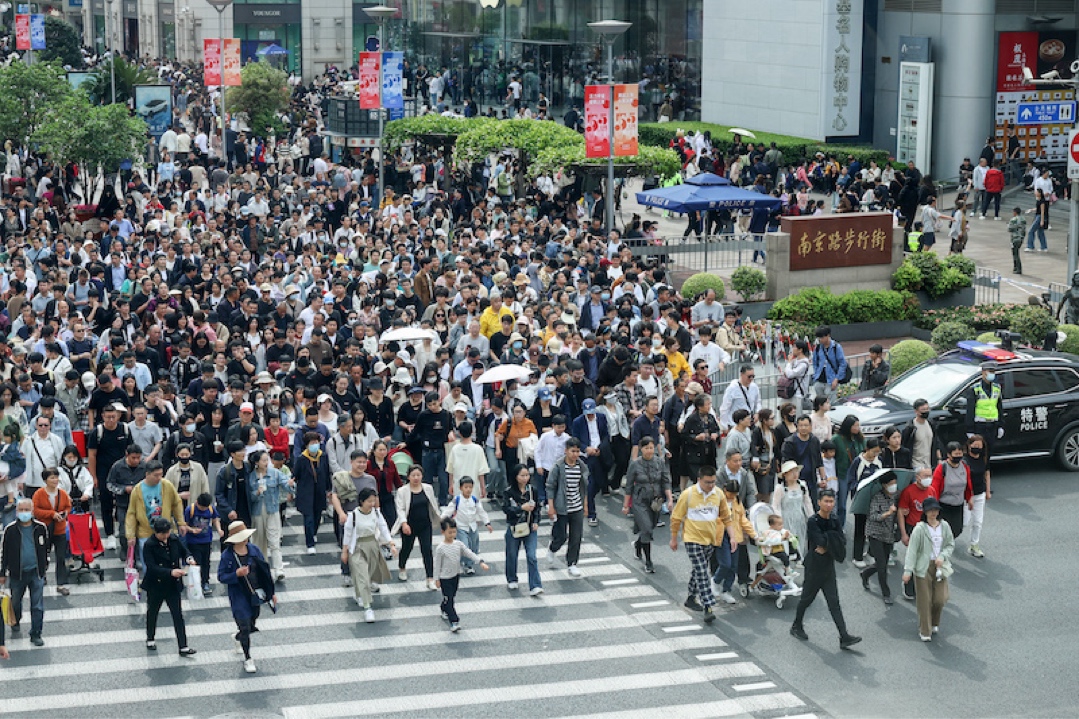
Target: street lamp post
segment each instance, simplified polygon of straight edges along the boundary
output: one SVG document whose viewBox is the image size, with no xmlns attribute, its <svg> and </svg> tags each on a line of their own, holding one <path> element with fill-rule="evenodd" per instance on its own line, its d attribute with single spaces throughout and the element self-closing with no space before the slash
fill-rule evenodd
<svg viewBox="0 0 1079 719">
<path fill-rule="evenodd" d="M 115 68 L 115 53 L 113 47 L 112 37 L 110 34 L 110 17 L 112 13 L 113 0 L 106 0 L 108 10 L 105 17 L 105 35 L 106 49 L 109 51 L 110 67 L 111 103 L 115 105 L 116 101 Z"/>
<path fill-rule="evenodd" d="M 384 28 L 385 22 L 396 14 L 396 8 L 381 5 L 364 8 L 364 12 L 378 25 L 379 53 L 382 54 L 379 64 L 380 69 L 379 80 L 379 89 L 380 101 L 378 111 L 378 187 L 379 196 L 376 201 L 376 209 L 380 208 L 384 190 L 383 186 L 384 178 L 384 111 L 382 97 L 384 65 Z"/>
<path fill-rule="evenodd" d="M 607 77 L 610 88 L 608 118 L 608 162 L 606 204 L 606 229 L 609 234 L 614 228 L 614 168 L 613 164 L 614 150 L 614 99 L 615 87 L 613 75 L 613 45 L 616 39 L 628 30 L 632 23 L 618 20 L 605 20 L 588 23 L 589 27 L 601 36 L 607 51 Z"/>
<path fill-rule="evenodd" d="M 207 0 L 218 13 L 219 17 L 220 58 L 221 92 L 220 114 L 221 118 L 221 152 L 225 165 L 225 169 L 228 170 L 227 135 L 226 94 L 226 87 L 224 83 L 224 55 L 225 51 L 224 42 L 225 36 L 223 16 L 225 11 L 231 6 L 233 0 Z"/>
</svg>

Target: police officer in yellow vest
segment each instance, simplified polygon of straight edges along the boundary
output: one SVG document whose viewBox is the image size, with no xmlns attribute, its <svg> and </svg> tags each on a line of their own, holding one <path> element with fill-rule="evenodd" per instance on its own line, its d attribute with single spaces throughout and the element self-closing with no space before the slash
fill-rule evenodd
<svg viewBox="0 0 1079 719">
<path fill-rule="evenodd" d="M 991 455 L 992 445 L 1003 436 L 1004 430 L 1001 423 L 1003 412 L 1001 385 L 996 381 L 997 364 L 993 362 L 986 362 L 981 365 L 981 380 L 972 387 L 967 397 L 966 431 L 968 437 L 978 433 L 985 439 L 987 460 Z"/>
</svg>

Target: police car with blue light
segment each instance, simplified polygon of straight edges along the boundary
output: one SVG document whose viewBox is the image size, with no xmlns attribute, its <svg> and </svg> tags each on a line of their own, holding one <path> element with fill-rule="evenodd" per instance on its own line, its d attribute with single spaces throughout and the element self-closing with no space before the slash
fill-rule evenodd
<svg viewBox="0 0 1079 719">
<path fill-rule="evenodd" d="M 864 437 L 879 437 L 887 427 L 895 426 L 901 430 L 914 420 L 913 402 L 922 398 L 929 403 L 929 417 L 943 445 L 951 441 L 964 442 L 972 431 L 983 435 L 991 446 L 993 460 L 1023 459 L 1052 456 L 1066 470 L 1079 472 L 1079 355 L 1026 349 L 1012 350 L 974 341 L 963 341 L 954 349 L 915 367 L 876 390 L 856 394 L 837 402 L 828 415 L 837 427 L 848 414 L 858 417 Z"/>
</svg>

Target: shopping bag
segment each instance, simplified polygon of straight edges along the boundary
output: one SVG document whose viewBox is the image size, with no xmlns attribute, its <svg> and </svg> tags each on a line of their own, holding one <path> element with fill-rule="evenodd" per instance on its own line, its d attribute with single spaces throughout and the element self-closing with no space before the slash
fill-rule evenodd
<svg viewBox="0 0 1079 719">
<path fill-rule="evenodd" d="M 196 566 L 187 566 L 183 580 L 186 592 L 186 598 L 190 601 L 202 600 L 204 598 L 200 581 L 201 577 L 200 567 Z"/>
<path fill-rule="evenodd" d="M 134 552 L 135 552 L 134 541 L 129 542 L 128 551 L 127 562 L 125 566 L 124 573 L 127 592 L 133 602 L 138 603 L 141 599 L 141 594 L 139 586 L 139 576 L 138 571 L 135 567 Z"/>
<path fill-rule="evenodd" d="M 0 594 L 0 615 L 2 615 L 2 619 L 5 626 L 14 626 L 17 622 L 9 590 L 5 589 Z"/>
</svg>

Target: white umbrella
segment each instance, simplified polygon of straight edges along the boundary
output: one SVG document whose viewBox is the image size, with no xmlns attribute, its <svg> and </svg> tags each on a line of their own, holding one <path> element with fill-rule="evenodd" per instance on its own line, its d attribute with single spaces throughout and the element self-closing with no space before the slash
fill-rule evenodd
<svg viewBox="0 0 1079 719">
<path fill-rule="evenodd" d="M 532 370 L 520 365 L 505 363 L 487 370 L 476 380 L 480 383 L 493 383 L 522 380 L 531 376 Z"/>
<path fill-rule="evenodd" d="M 435 331 L 418 328 L 406 327 L 387 331 L 380 337 L 380 343 L 384 343 L 393 341 L 402 342 L 421 340 L 428 339 L 434 340 L 437 336 Z"/>
<path fill-rule="evenodd" d="M 747 137 L 755 139 L 755 135 L 753 132 L 740 128 L 731 128 L 729 131 L 730 134 L 733 134 Z"/>
</svg>

